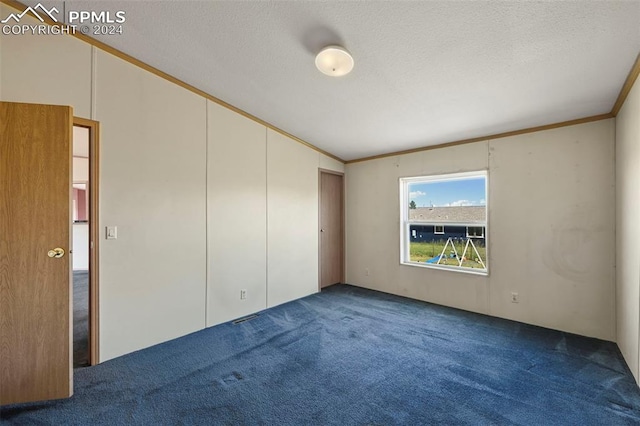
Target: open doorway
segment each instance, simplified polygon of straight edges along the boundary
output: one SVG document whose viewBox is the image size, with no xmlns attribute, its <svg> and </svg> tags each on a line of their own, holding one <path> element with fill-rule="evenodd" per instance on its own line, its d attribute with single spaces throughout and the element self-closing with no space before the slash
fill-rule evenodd
<svg viewBox="0 0 640 426">
<path fill-rule="evenodd" d="M 95 365 L 98 361 L 97 327 L 98 315 L 98 273 L 98 246 L 98 171 L 98 122 L 74 117 L 73 136 L 72 216 L 72 256 L 73 308 L 73 367 L 77 368 Z"/>
</svg>

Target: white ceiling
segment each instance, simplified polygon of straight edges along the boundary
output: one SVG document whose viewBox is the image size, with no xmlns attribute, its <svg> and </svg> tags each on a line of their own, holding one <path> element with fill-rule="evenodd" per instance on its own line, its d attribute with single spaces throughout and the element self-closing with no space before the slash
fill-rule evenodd
<svg viewBox="0 0 640 426">
<path fill-rule="evenodd" d="M 346 160 L 586 117 L 609 112 L 640 50 L 640 1 L 506 1 L 207 1 L 66 1 L 66 10 L 125 10 L 124 34 L 96 38 L 335 155 Z M 315 70 L 314 59 L 316 52 L 328 44 L 342 44 L 355 58 L 355 68 L 349 76 L 330 78 Z"/>
</svg>

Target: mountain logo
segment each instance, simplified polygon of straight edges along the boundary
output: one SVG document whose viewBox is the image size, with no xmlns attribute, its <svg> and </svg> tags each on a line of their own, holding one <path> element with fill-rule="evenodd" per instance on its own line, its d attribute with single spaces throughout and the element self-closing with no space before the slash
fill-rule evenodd
<svg viewBox="0 0 640 426">
<path fill-rule="evenodd" d="M 59 13 L 58 9 L 54 7 L 49 10 L 39 3 L 34 7 L 29 6 L 22 12 L 18 14 L 12 13 L 6 18 L 0 21 L 0 23 L 4 24 L 8 23 L 12 19 L 17 23 L 19 23 L 23 16 L 30 12 L 38 19 L 44 24 L 45 20 L 42 16 L 48 17 L 56 23 L 58 22 L 57 18 L 53 15 L 54 11 L 56 14 Z M 40 13 L 37 12 L 40 11 Z"/>
</svg>

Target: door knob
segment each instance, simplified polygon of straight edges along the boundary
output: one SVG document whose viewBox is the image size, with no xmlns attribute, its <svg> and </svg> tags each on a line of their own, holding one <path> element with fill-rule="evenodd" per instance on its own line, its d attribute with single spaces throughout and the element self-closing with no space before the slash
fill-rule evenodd
<svg viewBox="0 0 640 426">
<path fill-rule="evenodd" d="M 65 250 L 61 248 L 55 248 L 53 249 L 48 251 L 48 256 L 51 258 L 61 258 L 64 256 L 65 252 Z"/>
</svg>

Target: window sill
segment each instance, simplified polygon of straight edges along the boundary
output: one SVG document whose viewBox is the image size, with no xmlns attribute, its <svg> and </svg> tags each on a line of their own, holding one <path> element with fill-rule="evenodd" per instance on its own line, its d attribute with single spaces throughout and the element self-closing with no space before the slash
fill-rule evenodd
<svg viewBox="0 0 640 426">
<path fill-rule="evenodd" d="M 400 261 L 401 265 L 408 266 L 430 269 L 449 271 L 468 274 L 474 275 L 485 276 L 489 275 L 488 269 L 470 268 L 465 268 L 454 266 L 442 265 L 428 264 L 420 262 L 412 262 Z"/>
</svg>

